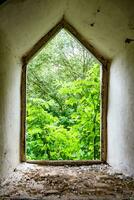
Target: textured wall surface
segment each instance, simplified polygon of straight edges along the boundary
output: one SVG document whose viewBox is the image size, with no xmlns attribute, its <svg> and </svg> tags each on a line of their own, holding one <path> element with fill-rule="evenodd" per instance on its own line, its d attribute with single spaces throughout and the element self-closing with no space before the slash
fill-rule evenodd
<svg viewBox="0 0 134 200">
<path fill-rule="evenodd" d="M 120 53 L 117 57 L 113 62 L 111 66 L 110 75 L 109 93 L 108 126 L 108 162 L 117 169 L 121 169 L 123 172 L 134 175 L 134 44 L 130 44 L 126 46 L 124 51 Z"/>
<path fill-rule="evenodd" d="M 20 63 L 12 53 L 9 47 L 9 44 L 5 37 L 1 33 L 0 38 L 0 48 L 1 46 L 0 53 L 0 171 L 0 175 L 4 175 L 11 171 L 19 162 L 19 158 L 20 130 L 20 82 L 21 68 L 19 67 Z"/>
<path fill-rule="evenodd" d="M 8 171 L 13 169 L 19 162 L 20 122 L 20 90 L 21 64 L 21 57 L 31 49 L 33 45 L 55 25 L 61 20 L 64 16 L 68 22 L 74 26 L 77 30 L 79 32 L 105 57 L 113 60 L 111 68 L 109 100 L 108 125 L 108 160 L 110 164 L 118 168 L 130 170 L 133 172 L 133 161 L 132 154 L 134 154 L 133 143 L 133 117 L 134 119 L 133 108 L 134 101 L 133 94 L 133 86 L 134 62 L 132 54 L 133 47 L 132 44 L 125 44 L 126 38 L 134 38 L 134 14 L 133 9 L 134 5 L 134 1 L 128 0 L 114 0 L 110 1 L 104 0 L 50 0 L 40 0 L 36 1 L 30 0 L 8 0 L 0 6 L 0 82 L 0 140 L 0 172 L 1 176 L 5 175 Z M 113 146 L 116 151 L 113 150 Z"/>
</svg>

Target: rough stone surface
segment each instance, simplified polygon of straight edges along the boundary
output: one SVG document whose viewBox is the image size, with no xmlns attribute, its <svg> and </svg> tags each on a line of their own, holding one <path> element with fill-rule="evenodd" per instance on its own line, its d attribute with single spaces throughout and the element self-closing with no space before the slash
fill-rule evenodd
<svg viewBox="0 0 134 200">
<path fill-rule="evenodd" d="M 104 199 L 108 200 L 113 199 L 128 200 L 126 199 L 133 200 L 134 198 L 134 178 L 130 177 L 124 175 L 119 172 L 113 170 L 110 166 L 106 165 L 97 165 L 76 167 L 62 166 L 58 167 L 50 166 L 43 166 L 28 164 L 20 164 L 14 171 L 10 176 L 5 179 L 1 180 L 0 195 L 0 200 L 7 199 L 42 199 L 46 200 L 67 199 L 73 200 L 78 199 L 76 200 Z"/>
</svg>

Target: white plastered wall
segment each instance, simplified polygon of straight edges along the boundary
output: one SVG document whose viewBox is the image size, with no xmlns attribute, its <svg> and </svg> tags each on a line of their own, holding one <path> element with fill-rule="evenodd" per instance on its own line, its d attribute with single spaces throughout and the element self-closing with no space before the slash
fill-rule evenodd
<svg viewBox="0 0 134 200">
<path fill-rule="evenodd" d="M 20 131 L 19 133 L 20 127 L 20 73 L 21 75 L 20 70 L 21 70 L 19 61 L 16 58 L 12 53 L 10 49 L 10 45 L 6 39 L 5 34 L 1 33 L 0 36 L 1 36 L 0 45 L 1 48 L 0 53 L 0 175 L 6 175 L 11 171 L 12 171 L 15 166 L 19 163 L 19 157 Z"/>
<path fill-rule="evenodd" d="M 124 50 L 121 51 L 113 61 L 111 67 L 110 73 L 109 94 L 108 117 L 108 163 L 116 169 L 120 170 L 129 175 L 134 175 L 134 44 L 130 43 L 125 45 Z"/>
<path fill-rule="evenodd" d="M 0 177 L 5 176 L 16 167 L 19 162 L 20 140 L 20 94 L 21 62 L 21 57 L 30 50 L 35 43 L 61 20 L 63 16 L 71 24 L 84 36 L 86 40 L 96 48 L 103 56 L 113 60 L 110 72 L 109 97 L 108 116 L 108 162 L 114 167 L 128 173 L 133 174 L 134 172 L 134 122 L 133 124 L 134 116 L 134 88 L 134 49 L 133 42 L 125 45 L 125 38 L 134 38 L 134 14 L 133 9 L 134 5 L 134 1 L 130 0 L 114 0 L 110 1 L 104 0 L 37 0 L 8 0 L 0 6 Z M 90 26 L 93 22 L 94 26 Z"/>
</svg>

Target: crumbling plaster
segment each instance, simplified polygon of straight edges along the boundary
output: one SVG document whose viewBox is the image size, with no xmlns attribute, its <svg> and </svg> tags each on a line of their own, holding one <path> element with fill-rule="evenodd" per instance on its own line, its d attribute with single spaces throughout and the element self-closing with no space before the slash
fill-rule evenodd
<svg viewBox="0 0 134 200">
<path fill-rule="evenodd" d="M 134 113 L 131 107 L 134 103 L 134 99 L 132 95 L 134 71 L 134 65 L 133 54 L 129 60 L 129 55 L 124 57 L 121 52 L 129 52 L 129 45 L 131 50 L 133 50 L 132 44 L 125 44 L 126 38 L 134 38 L 134 14 L 133 9 L 134 5 L 134 1 L 128 0 L 114 0 L 110 1 L 104 0 L 37 0 L 8 0 L 0 6 L 0 59 L 0 79 L 1 81 L 0 88 L 0 154 L 1 165 L 0 166 L 0 171 L 1 175 L 5 175 L 9 169 L 12 170 L 19 162 L 20 120 L 20 97 L 21 67 L 22 67 L 21 60 L 22 56 L 26 54 L 39 39 L 44 35 L 57 23 L 64 17 L 67 21 L 75 27 L 85 38 L 88 41 L 105 57 L 113 61 L 111 68 L 109 91 L 108 128 L 108 162 L 117 168 L 127 169 L 133 171 L 133 167 L 134 163 L 132 154 L 134 153 L 133 144 L 133 124 L 129 121 L 133 122 L 134 117 Z M 131 68 L 132 74 L 127 70 Z M 123 84 L 125 81 L 130 84 Z M 128 109 L 126 113 L 126 106 L 128 106 Z M 117 79 L 114 77 L 118 74 Z M 116 151 L 113 150 L 114 145 Z M 127 160 L 122 164 L 123 160 Z M 118 88 L 120 92 L 117 91 Z"/>
</svg>

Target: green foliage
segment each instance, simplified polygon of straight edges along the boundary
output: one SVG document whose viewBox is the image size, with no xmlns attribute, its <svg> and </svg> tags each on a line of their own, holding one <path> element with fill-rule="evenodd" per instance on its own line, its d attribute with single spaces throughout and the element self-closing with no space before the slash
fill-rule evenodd
<svg viewBox="0 0 134 200">
<path fill-rule="evenodd" d="M 27 159 L 34 160 L 93 160 L 100 159 L 100 65 L 89 53 L 85 48 L 81 45 L 69 34 L 66 31 L 62 30 L 57 36 L 46 45 L 28 65 L 27 76 L 27 121 L 26 144 L 26 153 Z"/>
</svg>

